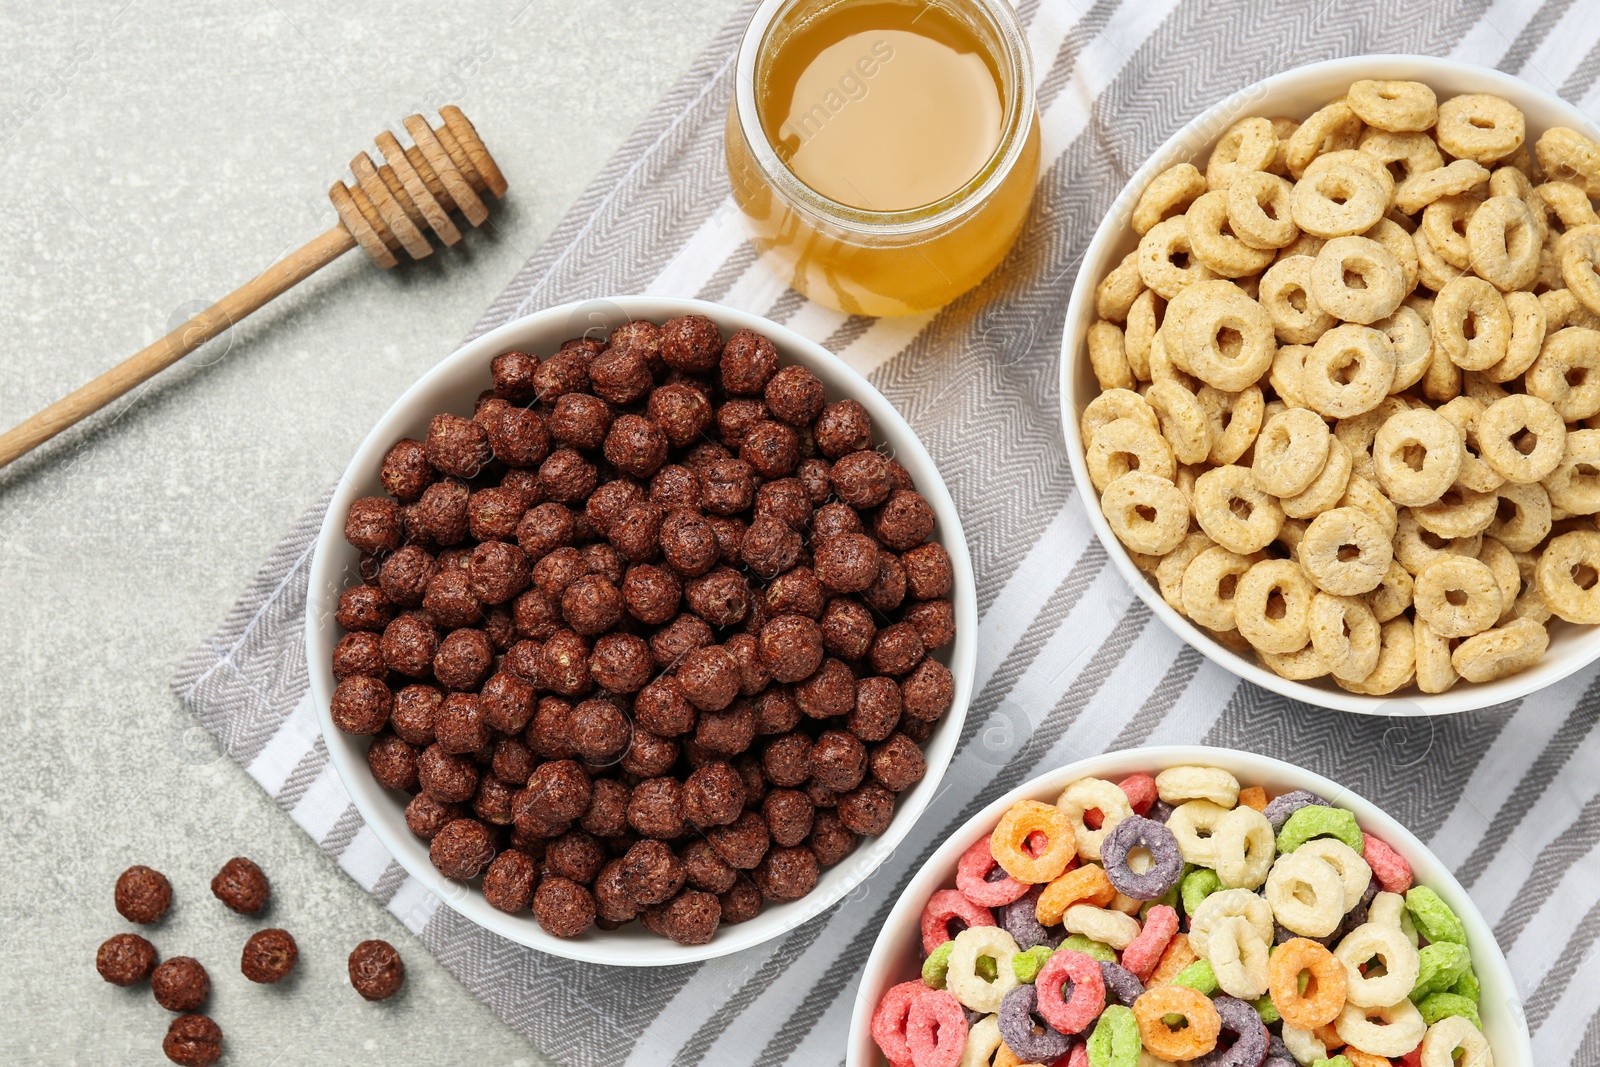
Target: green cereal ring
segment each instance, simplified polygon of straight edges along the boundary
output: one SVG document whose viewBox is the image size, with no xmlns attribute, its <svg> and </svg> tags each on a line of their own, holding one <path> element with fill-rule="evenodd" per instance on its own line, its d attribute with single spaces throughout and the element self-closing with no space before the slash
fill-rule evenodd
<svg viewBox="0 0 1600 1067">
<path fill-rule="evenodd" d="M 1406 892 L 1406 908 L 1417 928 L 1429 942 L 1449 942 L 1466 945 L 1466 934 L 1460 920 L 1445 902 L 1432 889 L 1425 886 L 1415 886 Z"/>
<path fill-rule="evenodd" d="M 1466 945 L 1447 942 L 1430 943 L 1419 951 L 1420 968 L 1418 981 L 1409 997 L 1414 1003 L 1431 994 L 1450 990 L 1468 969 L 1471 963 L 1471 957 Z"/>
<path fill-rule="evenodd" d="M 1442 992 L 1429 995 L 1416 1005 L 1426 1025 L 1431 1026 L 1446 1017 L 1459 1015 L 1465 1017 L 1481 1030 L 1482 1026 L 1476 1004 L 1467 998 L 1453 993 Z"/>
<path fill-rule="evenodd" d="M 1039 971 L 1054 951 L 1047 945 L 1039 945 L 1012 956 L 1013 971 L 1020 983 L 1033 983 Z"/>
<path fill-rule="evenodd" d="M 1188 965 L 1171 979 L 1169 984 L 1193 989 L 1208 997 L 1217 993 L 1218 985 L 1211 963 L 1207 960 L 1201 959 Z"/>
<path fill-rule="evenodd" d="M 1476 1004 L 1480 1001 L 1480 983 L 1470 964 L 1455 984 L 1447 991 L 1464 997 Z"/>
<path fill-rule="evenodd" d="M 1318 837 L 1331 836 L 1346 844 L 1359 855 L 1364 855 L 1364 838 L 1353 814 L 1349 810 L 1317 805 L 1309 805 L 1296 811 L 1286 820 L 1277 838 L 1278 853 L 1292 852 L 1306 842 Z"/>
<path fill-rule="evenodd" d="M 1269 995 L 1265 995 L 1252 1002 L 1252 1005 L 1260 1016 L 1263 1024 L 1269 1026 L 1281 1020 L 1281 1015 Z"/>
<path fill-rule="evenodd" d="M 1350 1061 L 1341 1054 L 1330 1058 L 1319 1058 L 1313 1062 L 1312 1067 L 1353 1067 Z"/>
<path fill-rule="evenodd" d="M 940 945 L 927 957 L 922 966 L 921 975 L 924 984 L 933 989 L 945 989 L 949 958 L 954 948 L 954 943 L 952 939 Z"/>
<path fill-rule="evenodd" d="M 1079 952 L 1101 962 L 1117 962 L 1116 951 L 1104 944 L 1080 934 L 1072 934 L 1062 941 L 1058 949 Z"/>
<path fill-rule="evenodd" d="M 1209 868 L 1197 867 L 1181 880 L 1181 896 L 1185 915 L 1191 917 L 1207 897 L 1223 888 L 1221 880 L 1215 871 Z"/>
<path fill-rule="evenodd" d="M 988 982 L 993 982 L 998 975 L 998 970 L 996 960 L 990 956 L 980 955 L 975 958 L 974 970 L 976 975 Z"/>
<path fill-rule="evenodd" d="M 1142 1045 L 1138 1023 L 1132 1009 L 1121 1005 L 1110 1005 L 1103 1010 L 1087 1043 L 1088 1060 L 1090 1067 L 1139 1067 Z"/>
</svg>

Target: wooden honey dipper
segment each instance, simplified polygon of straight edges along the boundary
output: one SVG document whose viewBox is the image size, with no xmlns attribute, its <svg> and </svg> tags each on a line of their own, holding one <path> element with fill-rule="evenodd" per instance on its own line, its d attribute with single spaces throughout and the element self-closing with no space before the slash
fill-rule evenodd
<svg viewBox="0 0 1600 1067">
<path fill-rule="evenodd" d="M 396 267 L 400 249 L 416 260 L 432 254 L 429 230 L 446 245 L 454 245 L 462 236 L 450 213 L 457 212 L 475 229 L 489 217 L 484 193 L 503 198 L 508 184 L 469 120 L 454 105 L 440 108 L 441 125 L 434 129 L 418 114 L 403 120 L 414 144 L 405 149 L 387 129 L 374 138 L 383 162 L 359 152 L 349 164 L 355 184 L 336 181 L 328 192 L 340 222 L 142 350 L 0 436 L 0 468 L 139 385 L 358 245 L 380 268 Z"/>
</svg>

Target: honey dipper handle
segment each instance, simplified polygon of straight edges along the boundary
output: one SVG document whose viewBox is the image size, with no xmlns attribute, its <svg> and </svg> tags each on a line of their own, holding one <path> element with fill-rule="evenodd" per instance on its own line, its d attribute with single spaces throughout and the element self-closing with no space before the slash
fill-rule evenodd
<svg viewBox="0 0 1600 1067">
<path fill-rule="evenodd" d="M 302 246 L 163 337 L 0 436 L 0 468 L 136 387 L 357 245 L 356 240 L 343 225 L 336 226 Z"/>
</svg>

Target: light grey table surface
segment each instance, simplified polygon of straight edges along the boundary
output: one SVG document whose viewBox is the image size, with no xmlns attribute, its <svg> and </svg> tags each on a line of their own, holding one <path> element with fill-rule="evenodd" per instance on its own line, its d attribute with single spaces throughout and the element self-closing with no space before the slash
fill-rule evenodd
<svg viewBox="0 0 1600 1067">
<path fill-rule="evenodd" d="M 92 961 L 102 939 L 131 927 L 111 906 L 115 876 L 133 862 L 162 869 L 175 885 L 175 907 L 148 935 L 164 957 L 192 954 L 212 973 L 210 1011 L 225 1031 L 226 1063 L 539 1064 L 535 1052 L 464 989 L 217 751 L 167 689 L 180 658 L 217 624 L 286 527 L 338 474 L 368 428 L 405 387 L 455 345 L 613 151 L 731 13 L 735 0 L 463 0 L 447 5 L 339 4 L 316 0 L 6 3 L 0 13 L 0 151 L 7 187 L 0 214 L 0 423 L 7 427 L 121 359 L 334 221 L 324 191 L 375 133 L 413 111 L 455 101 L 472 117 L 512 184 L 493 226 L 428 261 L 385 273 L 354 252 L 137 394 L 0 473 L 0 1063 L 157 1064 L 170 1016 L 143 985 L 123 990 L 100 981 Z M 344 960 L 359 940 L 390 939 L 407 960 L 406 990 L 392 1002 L 369 1006 L 348 987 Z M 255 987 L 239 974 L 239 951 L 250 931 L 273 924 L 293 931 L 302 951 L 296 975 L 278 987 Z M 273 901 L 260 921 L 227 912 L 207 889 L 220 863 L 239 853 L 255 858 L 272 878 Z"/>
</svg>

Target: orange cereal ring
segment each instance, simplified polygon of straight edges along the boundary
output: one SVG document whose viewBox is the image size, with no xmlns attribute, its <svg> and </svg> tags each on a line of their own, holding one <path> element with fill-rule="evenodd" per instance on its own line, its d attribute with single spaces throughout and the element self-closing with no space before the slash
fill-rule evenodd
<svg viewBox="0 0 1600 1067">
<path fill-rule="evenodd" d="M 1238 796 L 1238 804 L 1259 811 L 1264 811 L 1267 803 L 1266 792 L 1261 786 L 1251 786 L 1240 789 Z"/>
<path fill-rule="evenodd" d="M 1327 1050 L 1331 1053 L 1335 1050 L 1345 1046 L 1345 1041 L 1339 1034 L 1332 1023 L 1328 1023 L 1313 1029 L 1313 1035 L 1324 1044 Z"/>
<path fill-rule="evenodd" d="M 1050 882 L 1040 895 L 1036 903 L 1036 914 L 1040 924 L 1047 927 L 1060 924 L 1067 908 L 1076 903 L 1088 903 L 1098 907 L 1107 907 L 1116 896 L 1116 891 L 1103 868 L 1092 863 L 1062 874 Z"/>
<path fill-rule="evenodd" d="M 1300 1029 L 1312 1030 L 1332 1022 L 1343 1008 L 1346 997 L 1347 980 L 1345 965 L 1325 947 L 1309 939 L 1296 937 L 1281 944 L 1272 952 L 1268 965 L 1271 1000 L 1287 1023 Z M 1300 977 L 1303 972 L 1309 977 L 1305 989 L 1300 988 Z"/>
<path fill-rule="evenodd" d="M 1209 998 L 1195 990 L 1186 987 L 1169 985 L 1148 990 L 1135 1001 L 1133 1009 L 1144 1047 L 1158 1058 L 1170 1061 L 1193 1060 L 1214 1050 L 1221 1028 L 1220 1016 Z M 1164 1022 L 1166 1015 L 1181 1015 L 1186 1024 L 1175 1029 Z"/>
<path fill-rule="evenodd" d="M 1363 1051 L 1352 1047 L 1348 1046 L 1340 1053 L 1348 1060 L 1352 1067 L 1393 1067 L 1393 1061 L 1385 1057 Z"/>
<path fill-rule="evenodd" d="M 1180 932 L 1173 935 L 1147 981 L 1147 988 L 1154 988 L 1165 984 L 1191 964 L 1200 958 L 1192 946 L 1187 933 Z"/>
<path fill-rule="evenodd" d="M 991 835 L 991 851 L 995 860 L 1007 874 L 1020 881 L 1032 884 L 1049 882 L 1061 875 L 1076 854 L 1076 838 L 1067 816 L 1054 806 L 1036 801 L 1024 800 L 1017 803 L 1005 813 Z M 1041 832 L 1047 840 L 1043 851 L 1035 853 L 1027 848 L 1029 835 Z"/>
</svg>

